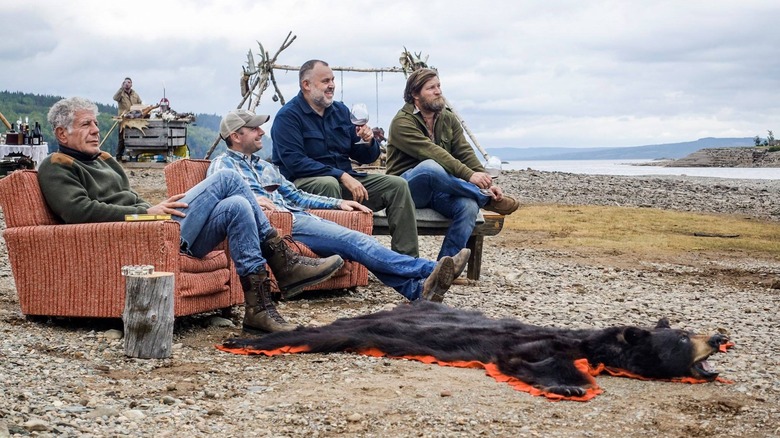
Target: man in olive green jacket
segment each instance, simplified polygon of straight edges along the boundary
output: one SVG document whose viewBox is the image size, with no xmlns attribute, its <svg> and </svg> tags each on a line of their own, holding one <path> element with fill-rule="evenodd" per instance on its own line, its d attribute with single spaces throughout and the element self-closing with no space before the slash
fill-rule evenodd
<svg viewBox="0 0 780 438">
<path fill-rule="evenodd" d="M 465 247 L 474 227 L 479 208 L 509 215 L 519 207 L 518 201 L 504 194 L 500 187 L 494 184 L 466 139 L 460 121 L 445 104 L 437 71 L 430 69 L 420 69 L 409 75 L 404 93 L 405 104 L 391 122 L 387 147 L 387 174 L 398 175 L 407 180 L 416 208 L 431 208 L 452 220 L 438 257 L 452 256 Z"/>
</svg>

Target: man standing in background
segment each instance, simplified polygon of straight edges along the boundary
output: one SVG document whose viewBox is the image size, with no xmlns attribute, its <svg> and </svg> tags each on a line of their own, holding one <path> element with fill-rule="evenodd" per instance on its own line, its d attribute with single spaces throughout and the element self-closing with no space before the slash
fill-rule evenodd
<svg viewBox="0 0 780 438">
<path fill-rule="evenodd" d="M 118 103 L 118 115 L 121 116 L 130 111 L 132 105 L 142 104 L 142 100 L 136 91 L 132 89 L 132 78 L 126 77 L 123 82 L 122 85 L 112 98 Z M 121 127 L 118 133 L 118 141 L 116 155 L 116 159 L 121 162 L 125 148 L 123 134 Z"/>
</svg>

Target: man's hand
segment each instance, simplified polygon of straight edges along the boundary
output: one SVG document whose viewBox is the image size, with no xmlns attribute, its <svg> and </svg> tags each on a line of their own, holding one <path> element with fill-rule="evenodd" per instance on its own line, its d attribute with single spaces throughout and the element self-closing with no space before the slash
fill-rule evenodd
<svg viewBox="0 0 780 438">
<path fill-rule="evenodd" d="M 374 137 L 373 130 L 367 124 L 360 126 L 356 126 L 356 134 L 365 142 L 371 144 Z"/>
<path fill-rule="evenodd" d="M 501 201 L 503 197 L 503 192 L 501 188 L 498 186 L 494 185 L 489 188 L 490 191 L 493 195 L 492 196 L 495 201 Z"/>
<path fill-rule="evenodd" d="M 484 172 L 475 172 L 468 181 L 482 189 L 490 188 L 492 184 L 492 180 L 491 176 Z"/>
<path fill-rule="evenodd" d="M 344 172 L 340 178 L 340 182 L 348 189 L 351 194 L 354 201 L 361 203 L 368 199 L 368 195 L 367 191 L 363 185 L 348 173 Z"/>
<path fill-rule="evenodd" d="M 367 213 L 373 213 L 373 211 L 367 207 L 355 201 L 347 200 L 343 200 L 339 205 L 339 209 L 347 211 L 353 211 L 358 210 Z"/>
<path fill-rule="evenodd" d="M 169 214 L 173 216 L 185 217 L 187 215 L 183 212 L 176 209 L 180 208 L 187 208 L 189 205 L 183 202 L 178 202 L 179 199 L 183 198 L 186 194 L 179 194 L 173 196 L 166 200 L 146 210 L 148 214 Z"/>
<path fill-rule="evenodd" d="M 271 211 L 276 210 L 276 206 L 275 205 L 271 199 L 264 196 L 255 196 L 256 199 L 261 209 Z"/>
</svg>

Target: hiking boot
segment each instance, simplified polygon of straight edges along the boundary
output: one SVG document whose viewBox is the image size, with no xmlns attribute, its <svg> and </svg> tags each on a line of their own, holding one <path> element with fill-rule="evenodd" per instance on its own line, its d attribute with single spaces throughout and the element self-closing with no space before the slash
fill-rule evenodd
<svg viewBox="0 0 780 438">
<path fill-rule="evenodd" d="M 301 293 L 305 287 L 319 283 L 331 277 L 344 263 L 342 258 L 337 255 L 324 258 L 313 258 L 302 256 L 291 249 L 288 244 L 296 245 L 289 236 L 282 238 L 275 229 L 272 234 L 261 244 L 262 253 L 275 277 L 284 299 L 289 299 Z"/>
<path fill-rule="evenodd" d="M 239 278 L 244 292 L 245 302 L 245 313 L 243 321 L 243 327 L 244 331 L 252 333 L 263 332 L 270 332 L 289 331 L 295 329 L 296 326 L 287 322 L 278 312 L 275 307 L 271 298 L 271 289 L 270 278 L 265 270 Z"/>
<path fill-rule="evenodd" d="M 459 278 L 465 269 L 468 263 L 471 254 L 471 250 L 467 248 L 464 248 L 452 257 L 454 264 L 454 274 L 453 281 Z"/>
<path fill-rule="evenodd" d="M 491 198 L 487 205 L 484 206 L 483 209 L 497 213 L 503 215 L 508 215 L 514 212 L 519 208 L 520 204 L 517 200 L 506 195 L 502 197 L 501 201 L 497 201 L 493 198 Z"/>
<path fill-rule="evenodd" d="M 436 302 L 442 302 L 445 294 L 449 288 L 454 278 L 455 268 L 455 264 L 452 257 L 446 256 L 439 260 L 432 273 L 426 279 L 423 284 L 421 299 Z"/>
</svg>

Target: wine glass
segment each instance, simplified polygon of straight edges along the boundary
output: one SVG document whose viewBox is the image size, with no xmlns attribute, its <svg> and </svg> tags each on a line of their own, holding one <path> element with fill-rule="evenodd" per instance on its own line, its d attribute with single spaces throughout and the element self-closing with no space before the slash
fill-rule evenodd
<svg viewBox="0 0 780 438">
<path fill-rule="evenodd" d="M 270 194 L 277 190 L 281 184 L 281 179 L 279 171 L 278 166 L 269 164 L 264 166 L 263 170 L 260 176 L 260 183 L 264 190 Z"/>
<path fill-rule="evenodd" d="M 366 105 L 362 103 L 357 103 L 352 106 L 350 113 L 350 117 L 351 123 L 358 127 L 365 125 L 369 120 L 369 113 Z M 356 144 L 369 144 L 361 138 Z"/>
<path fill-rule="evenodd" d="M 487 174 L 488 174 L 494 179 L 498 178 L 502 169 L 502 164 L 500 158 L 494 156 L 490 156 L 487 161 L 484 167 Z"/>
</svg>

